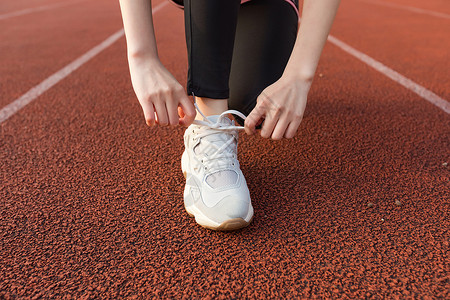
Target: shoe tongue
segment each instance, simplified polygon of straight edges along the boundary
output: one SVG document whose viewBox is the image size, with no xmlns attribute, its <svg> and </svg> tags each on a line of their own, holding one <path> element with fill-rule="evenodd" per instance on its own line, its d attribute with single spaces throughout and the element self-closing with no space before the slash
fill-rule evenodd
<svg viewBox="0 0 450 300">
<path fill-rule="evenodd" d="M 207 117 L 208 120 L 214 123 L 217 123 L 219 120 L 219 124 L 224 125 L 232 125 L 232 122 L 228 117 L 224 116 L 221 117 L 220 115 L 212 115 Z"/>
<path fill-rule="evenodd" d="M 219 147 L 220 147 L 229 140 L 230 136 L 228 132 L 222 132 L 218 131 L 220 132 L 203 137 L 203 139 L 206 139 L 209 143 L 214 144 Z M 232 121 L 227 117 L 223 115 L 220 119 L 220 115 L 213 115 L 206 118 L 213 123 L 219 122 L 220 126 L 225 126 L 232 125 Z M 206 143 L 199 142 L 201 143 L 194 149 L 194 153 L 203 152 L 207 156 L 211 155 L 217 150 L 214 148 L 208 147 Z"/>
</svg>

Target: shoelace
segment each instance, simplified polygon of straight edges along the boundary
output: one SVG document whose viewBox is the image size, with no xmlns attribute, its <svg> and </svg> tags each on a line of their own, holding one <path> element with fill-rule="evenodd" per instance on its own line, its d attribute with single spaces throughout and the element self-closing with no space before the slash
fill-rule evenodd
<svg viewBox="0 0 450 300">
<path fill-rule="evenodd" d="M 222 121 L 226 116 L 228 114 L 233 114 L 238 116 L 245 120 L 246 116 L 240 112 L 235 110 L 228 110 L 220 114 L 216 122 L 214 122 L 207 118 L 201 111 L 195 102 L 194 103 L 195 107 L 204 119 L 204 121 L 196 120 L 192 124 L 208 127 L 204 132 L 197 135 L 195 139 L 200 139 L 207 136 L 220 133 L 224 131 L 228 131 L 229 139 L 222 145 L 220 147 L 206 139 L 203 140 L 202 143 L 206 142 L 207 146 L 215 148 L 216 151 L 211 154 L 204 155 L 202 159 L 200 160 L 205 169 L 209 172 L 213 172 L 217 170 L 222 170 L 230 165 L 230 160 L 232 160 L 231 165 L 234 166 L 234 161 L 237 157 L 235 150 L 231 151 L 226 151 L 233 142 L 236 137 L 236 130 L 241 130 L 245 127 L 235 125 L 234 121 L 232 121 L 231 125 L 225 126 Z M 208 152 L 207 150 L 202 152 Z"/>
<path fill-rule="evenodd" d="M 244 120 L 246 119 L 246 116 L 240 112 L 235 110 L 228 110 L 220 114 L 216 123 L 213 122 L 206 117 L 202 112 L 196 103 L 194 101 L 194 105 L 198 112 L 201 114 L 205 121 L 195 120 L 194 120 L 193 124 L 204 126 L 206 126 L 213 129 L 222 130 L 242 130 L 245 128 L 242 126 L 238 126 L 234 125 L 234 120 L 231 126 L 222 126 L 220 122 L 227 114 L 233 114 L 238 116 Z"/>
</svg>

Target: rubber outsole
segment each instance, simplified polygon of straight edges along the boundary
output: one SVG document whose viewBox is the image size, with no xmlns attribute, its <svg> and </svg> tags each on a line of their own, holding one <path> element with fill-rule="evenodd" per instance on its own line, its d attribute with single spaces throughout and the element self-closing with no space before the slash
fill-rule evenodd
<svg viewBox="0 0 450 300">
<path fill-rule="evenodd" d="M 244 219 L 240 218 L 236 218 L 228 220 L 224 222 L 217 227 L 213 227 L 201 224 L 197 222 L 196 223 L 202 227 L 208 229 L 216 231 L 232 231 L 244 228 L 248 226 L 252 221 L 253 219 L 253 215 L 252 217 L 247 223 Z M 187 212 L 189 216 L 195 219 L 195 215 L 191 214 L 192 213 Z"/>
<path fill-rule="evenodd" d="M 205 228 L 216 231 L 232 231 L 244 228 L 248 226 L 252 221 L 253 219 L 253 215 L 250 220 L 248 222 L 241 218 L 236 218 L 228 220 L 220 224 L 219 226 L 215 227 L 210 226 L 202 224 L 196 221 L 197 224 L 204 228 Z M 185 208 L 186 211 L 189 216 L 195 219 L 195 215 L 191 213 Z M 183 171 L 184 178 L 186 179 L 187 175 L 185 171 Z"/>
</svg>

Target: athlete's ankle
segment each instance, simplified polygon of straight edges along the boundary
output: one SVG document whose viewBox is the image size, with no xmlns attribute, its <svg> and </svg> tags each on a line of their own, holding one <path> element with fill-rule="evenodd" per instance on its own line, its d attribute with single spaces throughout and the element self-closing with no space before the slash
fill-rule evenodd
<svg viewBox="0 0 450 300">
<path fill-rule="evenodd" d="M 228 109 L 228 99 L 215 99 L 203 97 L 196 97 L 196 102 L 199 108 L 205 116 L 218 115 L 219 115 Z M 195 119 L 199 120 L 203 120 L 202 116 L 198 111 Z"/>
</svg>

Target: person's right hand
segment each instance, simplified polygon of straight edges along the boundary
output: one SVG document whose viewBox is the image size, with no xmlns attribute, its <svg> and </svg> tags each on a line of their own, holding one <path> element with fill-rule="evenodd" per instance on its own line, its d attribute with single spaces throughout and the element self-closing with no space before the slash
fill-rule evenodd
<svg viewBox="0 0 450 300">
<path fill-rule="evenodd" d="M 184 89 L 180 84 L 161 63 L 158 59 L 131 58 L 129 61 L 132 84 L 137 97 L 142 107 L 147 125 L 151 126 L 157 124 L 164 126 L 171 125 L 178 125 L 189 126 L 194 120 L 196 113 L 195 108 L 192 102 L 187 96 Z"/>
</svg>

